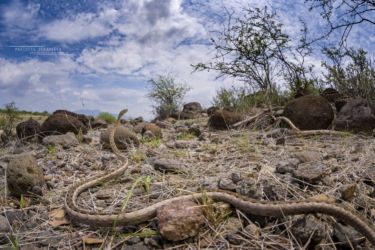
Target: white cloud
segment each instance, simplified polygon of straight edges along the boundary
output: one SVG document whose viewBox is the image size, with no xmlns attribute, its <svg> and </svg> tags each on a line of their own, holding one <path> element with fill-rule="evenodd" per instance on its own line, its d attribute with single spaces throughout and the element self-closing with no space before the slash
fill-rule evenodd
<svg viewBox="0 0 375 250">
<path fill-rule="evenodd" d="M 117 14 L 115 10 L 106 10 L 98 15 L 91 13 L 82 13 L 72 18 L 63 19 L 54 21 L 50 23 L 44 24 L 40 28 L 41 35 L 50 40 L 62 42 L 72 43 L 87 39 L 108 35 L 112 31 L 109 22 L 115 21 Z"/>
</svg>

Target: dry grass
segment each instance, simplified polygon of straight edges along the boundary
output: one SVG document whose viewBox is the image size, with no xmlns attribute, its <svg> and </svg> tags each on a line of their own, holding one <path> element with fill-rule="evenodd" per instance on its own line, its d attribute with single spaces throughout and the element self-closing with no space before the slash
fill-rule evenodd
<svg viewBox="0 0 375 250">
<path fill-rule="evenodd" d="M 264 143 L 264 139 L 257 139 L 258 131 L 241 130 L 237 131 L 209 132 L 206 135 L 206 141 L 193 140 L 198 145 L 194 148 L 180 149 L 165 147 L 166 139 L 162 139 L 158 147 L 145 143 L 137 149 L 132 149 L 127 153 L 134 164 L 124 176 L 111 183 L 106 183 L 99 187 L 91 189 L 81 195 L 78 202 L 83 208 L 112 213 L 121 210 L 124 202 L 131 192 L 131 198 L 126 201 L 125 212 L 142 208 L 159 201 L 180 195 L 214 188 L 220 178 L 230 178 L 232 173 L 240 174 L 242 179 L 238 186 L 246 189 L 253 198 L 265 200 L 292 200 L 303 199 L 322 194 L 335 198 L 360 211 L 363 216 L 372 220 L 371 214 L 375 206 L 375 201 L 372 197 L 374 186 L 366 180 L 367 168 L 375 163 L 374 158 L 375 143 L 372 138 L 357 136 L 340 136 L 324 135 L 305 138 L 288 138 L 285 146 L 277 146 L 273 143 Z M 16 199 L 4 195 L 4 181 L 0 181 L 0 191 L 2 212 L 16 211 L 24 216 L 19 223 L 13 223 L 13 235 L 20 246 L 35 246 L 41 243 L 61 249 L 83 248 L 82 236 L 88 235 L 103 240 L 101 247 L 106 250 L 109 246 L 121 249 L 131 238 L 153 236 L 157 230 L 153 222 L 143 224 L 124 234 L 121 228 L 96 229 L 81 225 L 62 225 L 53 229 L 49 223 L 48 212 L 62 206 L 65 192 L 70 184 L 85 178 L 90 178 L 105 171 L 118 168 L 122 164 L 113 153 L 102 150 L 95 140 L 93 145 L 80 144 L 79 148 L 64 150 L 57 148 L 53 158 L 43 155 L 38 160 L 39 165 L 43 167 L 45 175 L 49 177 L 52 186 L 42 199 L 36 200 L 24 209 L 18 209 Z M 203 248 L 222 249 L 301 249 L 305 248 L 297 239 L 292 229 L 299 217 L 273 218 L 255 218 L 233 210 L 231 214 L 224 213 L 208 200 L 201 204 L 208 221 L 197 238 L 177 243 L 163 242 L 162 247 L 170 249 L 199 249 Z M 289 175 L 276 174 L 274 170 L 279 161 L 290 159 L 295 152 L 317 150 L 323 157 L 322 161 L 331 168 L 331 172 L 317 184 L 312 185 Z M 149 164 L 147 156 L 149 148 L 162 157 L 167 156 L 181 161 L 188 166 L 188 172 L 179 174 L 164 174 L 154 170 Z M 351 202 L 342 201 L 342 188 L 353 183 L 357 185 L 356 195 Z M 228 235 L 228 217 L 239 219 L 241 225 L 236 234 Z M 328 229 L 320 249 L 335 249 Z M 25 151 L 48 152 L 43 146 L 33 144 L 24 146 Z M 334 220 L 327 216 L 318 216 L 318 220 L 334 226 Z M 164 131 L 164 138 L 175 138 L 175 131 Z M 13 145 L 6 149 L 4 154 L 9 154 L 17 146 Z M 142 180 L 139 185 L 134 186 L 135 180 Z M 33 222 L 37 227 L 28 228 Z M 91 132 L 94 137 L 98 136 L 97 132 Z M 104 195 L 107 191 L 107 198 L 99 198 Z"/>
</svg>

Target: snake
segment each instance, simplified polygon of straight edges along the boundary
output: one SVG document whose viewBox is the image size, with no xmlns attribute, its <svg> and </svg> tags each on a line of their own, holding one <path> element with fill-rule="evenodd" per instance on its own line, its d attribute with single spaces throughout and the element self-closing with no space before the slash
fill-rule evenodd
<svg viewBox="0 0 375 250">
<path fill-rule="evenodd" d="M 160 208 L 169 204 L 176 203 L 186 200 L 200 201 L 209 198 L 216 202 L 223 202 L 229 204 L 243 213 L 257 216 L 272 217 L 280 217 L 318 213 L 331 216 L 351 226 L 360 233 L 375 247 L 375 229 L 374 225 L 355 210 L 338 203 L 323 199 L 319 200 L 315 199 L 308 199 L 289 201 L 265 201 L 252 199 L 233 192 L 219 190 L 178 196 L 161 201 L 141 209 L 129 212 L 109 213 L 104 212 L 87 210 L 82 208 L 77 205 L 77 199 L 81 193 L 90 188 L 111 180 L 122 175 L 128 168 L 128 160 L 121 153 L 118 149 L 115 143 L 114 138 L 115 131 L 120 126 L 120 117 L 128 111 L 125 109 L 120 112 L 115 126 L 110 132 L 109 140 L 113 151 L 120 159 L 123 163 L 122 167 L 110 173 L 100 175 L 92 179 L 72 184 L 65 197 L 65 210 L 72 222 L 98 227 L 110 227 L 114 225 L 118 226 L 135 225 L 148 221 L 156 217 L 157 212 Z"/>
</svg>

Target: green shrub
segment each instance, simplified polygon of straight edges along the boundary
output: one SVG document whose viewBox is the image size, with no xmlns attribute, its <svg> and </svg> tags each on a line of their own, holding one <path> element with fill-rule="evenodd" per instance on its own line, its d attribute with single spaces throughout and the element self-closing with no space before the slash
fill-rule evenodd
<svg viewBox="0 0 375 250">
<path fill-rule="evenodd" d="M 213 99 L 213 105 L 220 108 L 228 108 L 233 109 L 240 112 L 245 112 L 250 110 L 255 107 L 263 106 L 267 106 L 269 103 L 273 105 L 284 105 L 289 99 L 289 93 L 275 90 L 271 90 L 267 94 L 266 91 L 261 91 L 253 92 L 244 86 L 238 87 L 233 86 L 229 88 L 222 88 L 217 91 L 216 95 Z"/>
<path fill-rule="evenodd" d="M 98 118 L 103 120 L 107 122 L 108 123 L 115 123 L 117 119 L 116 118 L 116 117 L 111 114 L 107 112 L 101 112 L 98 116 Z"/>
<path fill-rule="evenodd" d="M 20 119 L 17 107 L 16 107 L 14 102 L 10 102 L 12 103 L 5 104 L 5 108 L 6 109 L 2 110 L 2 114 L 0 117 L 0 129 L 4 130 L 5 137 L 9 139 L 12 135 L 12 131 L 15 127 L 18 120 Z"/>
<path fill-rule="evenodd" d="M 184 84 L 177 82 L 173 76 L 169 75 L 160 75 L 156 77 L 158 78 L 153 78 L 149 80 L 150 88 L 148 96 L 156 102 L 158 106 L 154 106 L 155 112 L 158 117 L 164 119 L 169 117 L 174 114 L 178 113 L 180 107 L 183 99 L 185 95 L 190 89 L 190 87 Z"/>
</svg>

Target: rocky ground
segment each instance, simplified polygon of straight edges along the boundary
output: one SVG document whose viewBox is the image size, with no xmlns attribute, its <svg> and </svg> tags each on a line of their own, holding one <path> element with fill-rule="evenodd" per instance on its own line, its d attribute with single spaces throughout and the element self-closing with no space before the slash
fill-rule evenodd
<svg viewBox="0 0 375 250">
<path fill-rule="evenodd" d="M 375 214 L 375 161 L 374 157 L 375 143 L 373 137 L 357 135 L 321 136 L 278 139 L 267 137 L 265 132 L 248 129 L 224 131 L 211 131 L 206 127 L 207 117 L 196 120 L 179 121 L 163 129 L 163 139 L 141 140 L 141 146 L 124 151 L 132 164 L 128 172 L 116 180 L 91 189 L 81 195 L 79 199 L 80 206 L 93 210 L 111 212 L 122 210 L 130 211 L 145 207 L 156 202 L 180 195 L 206 190 L 219 189 L 233 191 L 255 199 L 277 201 L 306 199 L 313 196 L 326 195 L 355 209 L 367 219 L 373 222 Z M 69 186 L 77 181 L 119 168 L 123 164 L 111 151 L 103 148 L 99 141 L 100 130 L 90 130 L 85 138 L 78 145 L 54 146 L 45 146 L 39 143 L 14 141 L 0 149 L 0 199 L 1 210 L 0 223 L 0 248 L 9 249 L 102 249 L 333 249 L 371 249 L 370 245 L 352 228 L 342 224 L 333 217 L 316 214 L 278 218 L 266 218 L 246 215 L 223 204 L 213 204 L 209 201 L 199 206 L 199 211 L 188 215 L 200 227 L 193 230 L 196 235 L 184 240 L 179 240 L 179 226 L 161 234 L 161 217 L 140 225 L 105 228 L 95 228 L 70 222 L 63 209 L 64 196 Z M 46 185 L 41 196 L 15 198 L 6 194 L 5 169 L 13 156 L 29 152 L 35 156 L 38 165 L 42 168 Z M 198 127 L 203 134 L 198 137 L 188 132 L 188 127 Z M 177 205 L 171 205 L 175 214 L 182 208 Z"/>
</svg>

